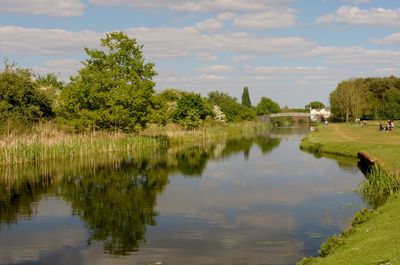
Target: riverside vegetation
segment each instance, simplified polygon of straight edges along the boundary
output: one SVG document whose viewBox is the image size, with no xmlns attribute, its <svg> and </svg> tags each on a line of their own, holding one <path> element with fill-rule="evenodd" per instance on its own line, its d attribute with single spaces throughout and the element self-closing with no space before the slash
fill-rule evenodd
<svg viewBox="0 0 400 265">
<path fill-rule="evenodd" d="M 263 128 L 253 120 L 258 116 L 281 111 L 279 104 L 264 96 L 254 108 L 251 104 L 248 87 L 244 88 L 241 103 L 227 93 L 213 91 L 205 98 L 198 94 L 170 88 L 158 93 L 154 91 L 155 84 L 152 79 L 156 74 L 155 65 L 144 59 L 141 45 L 121 32 L 114 32 L 101 39 L 102 50 L 85 49 L 88 56 L 78 73 L 68 84 L 59 81 L 55 75 L 37 76 L 28 69 L 18 68 L 15 63 L 5 62 L 5 67 L 0 73 L 0 136 L 0 165 L 7 166 L 37 164 L 43 161 L 57 161 L 103 159 L 112 161 L 120 153 L 144 153 L 162 149 L 168 146 L 201 145 L 233 135 L 251 134 Z M 378 168 L 370 176 L 370 181 L 361 188 L 368 198 L 381 197 L 379 193 L 390 194 L 397 190 L 400 171 L 397 164 L 399 160 L 398 147 L 400 138 L 397 131 L 383 134 L 374 127 L 360 128 L 350 125 L 333 125 L 310 135 L 302 142 L 302 147 L 320 154 L 327 153 L 354 156 L 360 151 L 365 151 L 378 160 Z M 321 255 L 329 254 L 322 262 L 333 260 L 331 264 L 365 264 L 372 261 L 376 264 L 398 264 L 396 244 L 399 227 L 393 220 L 399 207 L 399 199 L 394 194 L 384 206 L 371 213 L 366 211 L 359 214 L 353 228 L 339 236 L 334 237 L 321 247 Z M 330 95 L 331 107 L 338 120 L 349 120 L 368 116 L 376 118 L 396 118 L 400 108 L 400 79 L 395 77 L 359 79 L 344 81 Z M 354 248 L 345 256 L 339 256 L 342 251 L 355 238 Z M 311 102 L 307 107 L 324 106 L 319 102 Z M 305 259 L 303 263 L 320 262 L 320 259 L 313 260 Z M 284 111 L 291 110 L 285 106 Z M 358 232 L 364 229 L 367 233 Z"/>
<path fill-rule="evenodd" d="M 365 152 L 375 159 L 375 166 L 367 175 L 367 180 L 360 185 L 360 192 L 370 204 L 377 208 L 373 211 L 365 209 L 356 214 L 349 230 L 332 237 L 322 244 L 319 258 L 305 258 L 297 264 L 311 264 L 400 264 L 400 247 L 398 243 L 400 239 L 400 224 L 398 220 L 400 209 L 400 196 L 396 193 L 400 186 L 400 168 L 398 164 L 400 160 L 400 131 L 396 130 L 388 132 L 378 131 L 378 123 L 373 123 L 363 129 L 358 124 L 330 124 L 328 128 L 320 128 L 303 139 L 301 148 L 312 152 L 319 156 L 325 154 L 336 154 L 353 157 L 357 157 L 357 153 L 361 151 Z"/>
</svg>

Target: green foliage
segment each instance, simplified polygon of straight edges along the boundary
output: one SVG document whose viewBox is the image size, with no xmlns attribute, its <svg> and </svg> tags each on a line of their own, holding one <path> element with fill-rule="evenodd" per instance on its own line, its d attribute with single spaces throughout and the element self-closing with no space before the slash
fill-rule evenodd
<svg viewBox="0 0 400 265">
<path fill-rule="evenodd" d="M 355 227 L 365 222 L 370 219 L 371 215 L 372 215 L 372 211 L 366 208 L 363 209 L 355 214 L 352 223 L 352 227 Z"/>
<path fill-rule="evenodd" d="M 38 75 L 36 78 L 36 85 L 37 83 L 39 89 L 46 95 L 46 97 L 50 99 L 53 110 L 57 111 L 60 105 L 60 98 L 61 92 L 65 86 L 64 82 L 60 81 L 54 73 L 48 73 L 50 74 L 42 75 Z"/>
<path fill-rule="evenodd" d="M 211 107 L 206 100 L 202 98 L 200 94 L 191 93 L 187 93 L 180 98 L 177 102 L 177 106 L 174 115 L 174 121 L 182 125 L 188 129 L 194 129 L 200 126 L 204 120 L 208 117 L 213 115 Z"/>
<path fill-rule="evenodd" d="M 330 254 L 334 252 L 337 248 L 344 245 L 344 241 L 342 237 L 339 235 L 336 235 L 332 236 L 321 245 L 320 250 L 320 255 L 321 257 L 325 257 Z"/>
<path fill-rule="evenodd" d="M 38 87 L 33 78 L 31 71 L 27 69 L 16 68 L 14 64 L 9 65 L 6 61 L 4 70 L 0 72 L 0 109 L 1 115 L 0 119 L 2 122 L 9 121 L 29 125 L 42 119 L 49 118 L 53 118 L 54 114 L 49 97 L 42 91 Z"/>
<path fill-rule="evenodd" d="M 208 94 L 208 99 L 211 104 L 218 106 L 225 115 L 226 121 L 230 122 L 234 121 L 249 120 L 253 120 L 256 116 L 253 108 L 245 107 L 241 105 L 241 104 L 237 102 L 236 98 L 230 96 L 226 93 L 221 92 L 217 91 L 213 91 Z"/>
<path fill-rule="evenodd" d="M 313 101 L 311 102 L 305 106 L 305 110 L 307 110 L 307 112 L 310 108 L 315 109 L 320 109 L 325 108 L 325 105 L 321 102 L 317 101 Z"/>
<path fill-rule="evenodd" d="M 176 89 L 170 88 L 164 90 L 157 94 L 153 98 L 153 107 L 150 119 L 150 122 L 162 125 L 166 125 L 168 122 L 172 122 L 173 120 L 177 105 L 178 100 L 184 95 L 188 93 L 184 91 Z"/>
<path fill-rule="evenodd" d="M 278 113 L 280 112 L 280 108 L 279 104 L 275 102 L 271 99 L 266 97 L 262 97 L 260 101 L 257 105 L 256 107 L 256 111 L 257 115 L 264 115 L 274 113 Z"/>
<path fill-rule="evenodd" d="M 367 180 L 363 182 L 360 188 L 361 192 L 368 197 L 374 196 L 372 197 L 379 197 L 386 196 L 392 194 L 396 192 L 400 189 L 400 181 L 396 177 L 375 165 L 371 170 L 371 171 L 367 173 Z"/>
<path fill-rule="evenodd" d="M 400 78 L 389 76 L 391 77 L 377 78 L 360 78 L 343 81 L 337 87 L 330 95 L 331 110 L 336 120 L 347 121 L 366 117 L 376 119 L 395 119 L 400 118 Z"/>
<path fill-rule="evenodd" d="M 394 88 L 390 88 L 383 93 L 383 105 L 381 108 L 381 116 L 386 118 L 393 119 L 400 119 L 400 88 L 398 89 Z"/>
<path fill-rule="evenodd" d="M 101 46 L 107 51 L 84 48 L 89 57 L 84 63 L 84 67 L 79 72 L 78 76 L 72 78 L 71 83 L 63 90 L 62 97 L 63 103 L 61 111 L 62 117 L 77 129 L 82 130 L 94 127 L 101 129 L 118 129 L 129 132 L 138 130 L 144 127 L 149 120 L 152 107 L 152 99 L 154 83 L 152 79 L 156 74 L 153 63 L 145 63 L 142 52 L 143 46 L 137 44 L 136 40 L 127 36 L 121 32 L 114 32 L 101 39 Z"/>
<path fill-rule="evenodd" d="M 244 87 L 243 89 L 242 98 L 242 106 L 251 108 L 251 102 L 249 94 L 248 87 Z"/>
</svg>

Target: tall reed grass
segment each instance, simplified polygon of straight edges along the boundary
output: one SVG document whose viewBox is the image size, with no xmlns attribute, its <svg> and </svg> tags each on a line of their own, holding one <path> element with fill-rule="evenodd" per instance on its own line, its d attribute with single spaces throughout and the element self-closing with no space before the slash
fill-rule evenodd
<svg viewBox="0 0 400 265">
<path fill-rule="evenodd" d="M 384 197 L 392 194 L 399 191 L 400 187 L 400 182 L 398 178 L 394 175 L 389 173 L 383 169 L 376 165 L 374 165 L 371 169 L 366 175 L 366 180 L 361 184 L 360 189 L 361 193 L 367 197 L 371 198 L 375 198 Z"/>
<path fill-rule="evenodd" d="M 68 133 L 57 129 L 54 125 L 48 124 L 42 124 L 37 126 L 28 133 L 18 135 L 14 133 L 5 135 L 0 140 L 0 165 L 22 164 L 64 159 L 70 159 L 72 160 L 99 157 L 110 155 L 115 152 L 124 152 L 128 153 L 135 152 L 140 152 L 145 149 L 156 150 L 166 147 L 169 141 L 166 138 L 134 135 L 119 133 L 101 132 L 97 132 L 78 134 Z"/>
</svg>

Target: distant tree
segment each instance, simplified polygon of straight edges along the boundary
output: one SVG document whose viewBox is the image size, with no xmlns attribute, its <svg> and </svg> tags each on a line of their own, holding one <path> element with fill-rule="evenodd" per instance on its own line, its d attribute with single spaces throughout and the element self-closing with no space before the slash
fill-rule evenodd
<svg viewBox="0 0 400 265">
<path fill-rule="evenodd" d="M 48 73 L 50 74 L 42 75 L 38 75 L 36 78 L 36 82 L 37 84 L 39 89 L 44 92 L 49 99 L 50 99 L 53 110 L 57 110 L 59 108 L 60 104 L 60 98 L 61 92 L 65 85 L 64 82 L 60 81 L 57 76 L 53 73 Z"/>
<path fill-rule="evenodd" d="M 69 121 L 75 128 L 80 129 L 95 127 L 101 129 L 117 129 L 125 131 L 137 131 L 144 127 L 149 120 L 152 107 L 153 88 L 155 84 L 151 79 L 156 75 L 154 64 L 145 62 L 142 51 L 143 46 L 138 44 L 134 38 L 130 38 L 122 32 L 114 32 L 107 34 L 101 41 L 102 50 L 84 48 L 89 57 L 84 63 L 84 67 L 80 70 L 78 75 L 71 80 L 71 84 L 64 89 L 62 93 L 63 104 L 61 113 L 64 119 Z"/>
<path fill-rule="evenodd" d="M 58 90 L 62 90 L 64 86 L 64 82 L 59 80 L 57 76 L 53 73 L 49 73 L 44 75 L 39 75 L 36 77 L 36 81 L 40 87 L 48 87 L 57 88 Z"/>
<path fill-rule="evenodd" d="M 208 98 L 209 102 L 213 105 L 217 105 L 220 109 L 225 115 L 226 121 L 230 122 L 234 121 L 247 120 L 251 120 L 255 118 L 255 111 L 251 108 L 245 107 L 238 103 L 237 99 L 225 93 L 217 91 L 213 91 L 208 94 Z"/>
<path fill-rule="evenodd" d="M 280 108 L 279 104 L 275 102 L 271 99 L 266 97 L 262 97 L 260 101 L 257 105 L 256 107 L 256 111 L 257 115 L 264 115 L 274 113 L 278 113 L 280 112 Z"/>
<path fill-rule="evenodd" d="M 383 97 L 383 101 L 384 103 L 382 109 L 382 116 L 389 119 L 400 119 L 400 90 L 394 89 L 393 88 L 384 92 Z"/>
<path fill-rule="evenodd" d="M 321 102 L 317 101 L 313 101 L 311 102 L 305 106 L 305 109 L 308 110 L 311 108 L 312 109 L 321 109 L 325 108 L 325 105 Z"/>
<path fill-rule="evenodd" d="M 170 88 L 162 91 L 153 96 L 153 107 L 150 121 L 153 123 L 164 125 L 169 122 L 172 122 L 177 107 L 177 103 L 180 98 L 184 95 L 188 93 L 184 91 L 172 88 Z"/>
<path fill-rule="evenodd" d="M 242 98 L 242 105 L 246 107 L 251 107 L 251 102 L 249 94 L 248 87 L 244 87 L 243 89 Z"/>
<path fill-rule="evenodd" d="M 365 104 L 366 94 L 357 84 L 355 80 L 349 80 L 345 81 L 342 81 L 338 86 L 335 91 L 331 92 L 330 97 L 330 101 L 332 112 L 337 117 L 344 117 L 346 122 L 350 121 L 350 118 L 355 119 L 360 118 L 363 112 L 363 108 L 365 108 Z"/>
<path fill-rule="evenodd" d="M 37 84 L 34 80 L 31 71 L 28 69 L 17 68 L 15 63 L 9 64 L 6 60 L 4 69 L 0 73 L 0 114 L 1 112 L 0 120 L 3 121 L 10 120 L 30 124 L 46 118 L 54 118 L 54 113 L 51 104 L 51 102 L 47 95 L 39 89 Z"/>
<path fill-rule="evenodd" d="M 174 115 L 174 121 L 182 125 L 188 129 L 194 129 L 200 126 L 203 121 L 208 117 L 213 115 L 212 109 L 208 102 L 200 96 L 200 94 L 191 93 L 187 93 L 178 100 L 176 109 Z"/>
</svg>

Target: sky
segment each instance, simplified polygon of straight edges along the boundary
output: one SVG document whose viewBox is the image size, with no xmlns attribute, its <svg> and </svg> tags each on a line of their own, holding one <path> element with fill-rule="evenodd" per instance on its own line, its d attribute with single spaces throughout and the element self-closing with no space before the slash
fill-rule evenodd
<svg viewBox="0 0 400 265">
<path fill-rule="evenodd" d="M 240 100 L 244 85 L 248 87 L 253 106 L 257 104 L 261 97 L 268 97 L 279 103 L 283 107 L 302 108 L 311 101 L 321 101 L 329 106 L 329 95 L 340 81 L 359 77 L 400 76 L 400 0 L 193 0 L 0 0 L 0 58 L 16 62 L 21 67 L 31 68 L 37 74 L 54 73 L 67 83 L 71 76 L 76 75 L 86 57 L 84 48 L 98 49 L 101 38 L 111 31 L 122 31 L 143 46 L 144 56 L 148 62 L 153 62 L 158 73 L 155 79 L 157 92 L 167 88 L 175 88 L 198 93 L 204 96 L 215 90 L 226 92 Z"/>
</svg>

